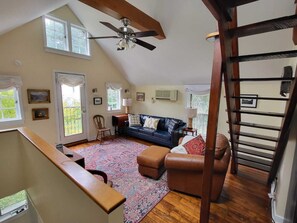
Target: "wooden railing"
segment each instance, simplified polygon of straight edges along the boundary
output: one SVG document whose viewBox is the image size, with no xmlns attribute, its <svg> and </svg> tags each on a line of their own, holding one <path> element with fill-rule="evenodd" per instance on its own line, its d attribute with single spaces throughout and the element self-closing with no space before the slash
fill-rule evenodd
<svg viewBox="0 0 297 223">
<path fill-rule="evenodd" d="M 125 197 L 96 178 L 52 146 L 47 143 L 28 129 L 24 128 L 13 130 L 0 132 L 0 140 L 1 144 L 0 151 L 0 167 L 1 171 L 0 176 L 1 181 L 0 186 L 0 198 L 10 195 L 21 190 L 26 190 L 40 216 L 44 222 L 53 222 L 57 223 L 74 222 L 85 222 L 92 223 L 105 222 L 118 223 L 123 222 L 123 205 Z"/>
</svg>

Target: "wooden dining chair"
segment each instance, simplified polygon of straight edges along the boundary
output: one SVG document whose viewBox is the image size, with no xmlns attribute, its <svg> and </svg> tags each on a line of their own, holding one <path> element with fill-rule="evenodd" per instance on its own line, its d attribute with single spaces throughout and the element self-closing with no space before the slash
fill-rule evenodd
<svg viewBox="0 0 297 223">
<path fill-rule="evenodd" d="M 106 135 L 105 134 L 107 131 L 109 134 L 110 137 L 111 135 L 111 130 L 110 128 L 106 128 L 105 125 L 105 120 L 103 116 L 101 115 L 95 115 L 93 118 L 94 123 L 97 130 L 97 133 L 96 140 L 99 140 L 101 144 L 102 143 Z"/>
</svg>

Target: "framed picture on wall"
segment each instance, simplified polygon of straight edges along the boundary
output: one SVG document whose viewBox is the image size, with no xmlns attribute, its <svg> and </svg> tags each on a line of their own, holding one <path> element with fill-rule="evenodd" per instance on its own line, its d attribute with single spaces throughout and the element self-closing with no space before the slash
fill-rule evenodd
<svg viewBox="0 0 297 223">
<path fill-rule="evenodd" d="M 34 120 L 38 120 L 49 119 L 49 109 L 47 108 L 36 108 L 32 109 L 32 119 Z"/>
<path fill-rule="evenodd" d="M 27 89 L 28 103 L 31 104 L 46 103 L 50 103 L 50 90 L 42 89 Z"/>
<path fill-rule="evenodd" d="M 101 105 L 102 103 L 102 97 L 94 97 L 93 100 L 93 104 L 96 105 Z"/>
<path fill-rule="evenodd" d="M 256 94 L 242 94 L 239 96 L 243 97 L 247 97 L 245 98 L 240 98 L 240 105 L 241 107 L 256 108 L 257 106 L 257 99 L 258 95 Z"/>
<path fill-rule="evenodd" d="M 136 100 L 139 101 L 145 101 L 145 93 L 143 92 L 136 92 Z"/>
</svg>

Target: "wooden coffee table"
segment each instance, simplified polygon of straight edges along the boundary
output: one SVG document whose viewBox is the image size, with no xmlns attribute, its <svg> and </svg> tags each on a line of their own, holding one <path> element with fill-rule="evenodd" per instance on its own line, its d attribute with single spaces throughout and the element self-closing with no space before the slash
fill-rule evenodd
<svg viewBox="0 0 297 223">
<path fill-rule="evenodd" d="M 63 151 L 66 156 L 70 158 L 70 159 L 78 164 L 84 168 L 85 168 L 85 164 L 84 157 L 80 155 L 79 154 L 74 152 L 68 148 L 64 146 L 63 147 Z M 71 155 L 72 153 L 72 157 Z"/>
</svg>

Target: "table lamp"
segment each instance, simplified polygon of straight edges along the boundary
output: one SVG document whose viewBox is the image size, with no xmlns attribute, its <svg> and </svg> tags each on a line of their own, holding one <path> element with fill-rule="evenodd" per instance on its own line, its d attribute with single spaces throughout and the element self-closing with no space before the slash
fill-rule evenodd
<svg viewBox="0 0 297 223">
<path fill-rule="evenodd" d="M 191 129 L 192 129 L 192 125 L 193 119 L 194 118 L 197 116 L 197 108 L 193 108 L 189 107 L 191 108 L 186 108 L 186 113 L 188 120 L 188 128 Z"/>
<path fill-rule="evenodd" d="M 129 112 L 129 107 L 132 106 L 132 99 L 130 98 L 126 98 L 128 99 L 123 99 L 123 105 L 125 108 L 125 113 L 128 114 Z"/>
</svg>

